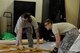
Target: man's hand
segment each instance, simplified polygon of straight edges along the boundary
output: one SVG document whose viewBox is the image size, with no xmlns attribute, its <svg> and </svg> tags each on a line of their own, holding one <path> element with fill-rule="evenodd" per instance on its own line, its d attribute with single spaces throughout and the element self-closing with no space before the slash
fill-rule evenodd
<svg viewBox="0 0 80 53">
<path fill-rule="evenodd" d="M 21 50 L 23 50 L 24 46 L 23 48 L 23 45 L 19 45 L 18 49 L 19 48 Z"/>
<path fill-rule="evenodd" d="M 40 51 L 38 50 L 40 50 L 39 45 L 38 43 L 36 46 L 36 50 Z"/>
<path fill-rule="evenodd" d="M 37 40 L 36 47 L 37 50 L 39 50 L 39 30 L 37 28 L 35 31 Z"/>
<path fill-rule="evenodd" d="M 34 48 L 38 51 L 42 50 L 38 47 Z"/>
</svg>

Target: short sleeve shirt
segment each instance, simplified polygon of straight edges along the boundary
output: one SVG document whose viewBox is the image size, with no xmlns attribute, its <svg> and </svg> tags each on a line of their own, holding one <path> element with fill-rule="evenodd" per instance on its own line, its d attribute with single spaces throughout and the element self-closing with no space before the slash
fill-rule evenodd
<svg viewBox="0 0 80 53">
<path fill-rule="evenodd" d="M 34 16 L 31 15 L 32 22 L 31 23 L 27 22 L 29 23 L 25 22 L 27 23 L 23 23 L 21 16 L 19 18 L 17 21 L 15 28 L 15 31 L 13 32 L 18 33 L 18 29 L 21 28 L 29 28 L 27 27 L 32 28 L 33 25 L 34 29 L 37 29 L 38 27 L 38 25 L 36 19 L 35 20 Z"/>
<path fill-rule="evenodd" d="M 67 23 L 54 23 L 56 24 L 52 24 L 52 31 L 54 34 L 54 35 L 58 33 L 61 35 L 62 34 L 63 34 L 68 31 L 72 29 L 72 28 L 76 28 L 73 24 Z"/>
</svg>

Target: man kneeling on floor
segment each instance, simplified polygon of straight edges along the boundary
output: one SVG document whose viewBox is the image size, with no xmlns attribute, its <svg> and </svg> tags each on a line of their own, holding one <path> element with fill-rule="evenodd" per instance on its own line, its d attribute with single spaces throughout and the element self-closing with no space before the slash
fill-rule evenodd
<svg viewBox="0 0 80 53">
<path fill-rule="evenodd" d="M 53 51 L 53 53 L 68 53 L 69 50 L 72 45 L 78 36 L 79 34 L 77 27 L 76 27 L 72 24 L 64 22 L 60 23 L 51 23 L 53 22 L 49 19 L 47 19 L 44 23 L 45 28 L 48 30 L 52 30 L 53 34 L 54 33 L 56 41 L 56 46 Z M 62 41 L 60 41 L 61 39 L 60 40 L 61 35 L 65 35 L 65 36 Z"/>
</svg>

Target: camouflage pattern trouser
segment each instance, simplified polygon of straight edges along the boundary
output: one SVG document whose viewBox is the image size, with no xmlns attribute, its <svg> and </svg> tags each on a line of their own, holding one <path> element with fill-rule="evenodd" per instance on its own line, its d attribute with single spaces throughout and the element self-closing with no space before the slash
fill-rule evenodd
<svg viewBox="0 0 80 53">
<path fill-rule="evenodd" d="M 60 44 L 60 46 L 58 50 L 58 53 L 74 53 L 69 51 L 69 50 L 72 45 L 76 39 L 78 37 L 79 33 L 77 29 L 74 28 L 70 30 L 65 33 L 65 37 L 64 38 Z"/>
</svg>

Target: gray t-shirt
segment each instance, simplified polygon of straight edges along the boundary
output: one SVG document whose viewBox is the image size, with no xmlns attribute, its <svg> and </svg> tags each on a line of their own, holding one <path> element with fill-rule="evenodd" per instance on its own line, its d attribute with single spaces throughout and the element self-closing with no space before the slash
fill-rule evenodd
<svg viewBox="0 0 80 53">
<path fill-rule="evenodd" d="M 62 23 L 58 23 L 52 24 L 52 31 L 54 34 L 54 35 L 58 33 L 61 35 L 70 30 L 74 28 L 76 28 L 73 24 L 67 23 L 63 23 L 65 22 Z"/>
<path fill-rule="evenodd" d="M 23 23 L 21 16 L 19 18 L 16 24 L 14 32 L 17 34 L 18 33 L 18 29 L 21 28 L 32 28 L 33 25 L 34 29 L 37 29 L 38 27 L 37 21 L 35 19 L 31 14 L 30 18 L 31 16 L 32 22 L 31 23 L 27 22 L 29 23 L 25 22 L 27 23 Z"/>
</svg>

